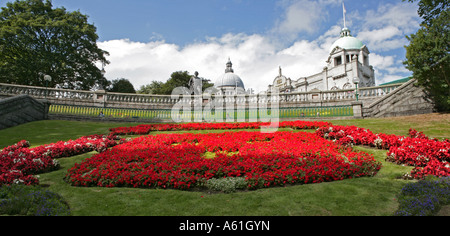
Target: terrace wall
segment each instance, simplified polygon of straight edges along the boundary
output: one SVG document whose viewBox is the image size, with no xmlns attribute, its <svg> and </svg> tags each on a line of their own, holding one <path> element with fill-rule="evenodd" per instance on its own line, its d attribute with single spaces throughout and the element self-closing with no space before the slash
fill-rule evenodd
<svg viewBox="0 0 450 236">
<path fill-rule="evenodd" d="M 3 129 L 29 122 L 48 119 L 49 103 L 45 100 L 37 100 L 28 95 L 21 95 L 17 96 L 0 100 L 0 129 Z"/>
<path fill-rule="evenodd" d="M 406 83 L 364 88 L 358 90 L 358 102 L 353 89 L 315 92 L 302 92 L 272 95 L 239 95 L 223 98 L 220 102 L 225 106 L 232 103 L 236 110 L 236 114 L 244 110 L 248 116 L 258 107 L 263 104 L 269 109 L 271 103 L 275 102 L 279 104 L 281 119 L 308 119 L 323 118 L 325 113 L 326 118 L 351 118 L 378 117 L 397 116 L 429 113 L 433 112 L 433 104 L 425 98 L 425 94 L 421 88 L 414 86 L 415 79 Z M 0 84 L 0 99 L 24 94 L 37 99 L 46 99 L 52 106 L 50 118 L 55 119 L 118 121 L 155 122 L 166 122 L 171 121 L 170 110 L 176 105 L 182 104 L 193 107 L 192 101 L 199 96 L 185 97 L 181 96 L 175 97 L 164 95 L 150 95 L 111 93 L 103 90 L 95 91 L 86 91 L 50 88 L 5 84 Z M 97 115 L 101 110 L 112 111 L 119 114 L 123 110 L 132 115 L 119 117 L 111 116 L 102 118 Z M 202 103 L 203 107 L 211 101 L 202 97 Z M 198 116 L 199 114 L 193 112 L 193 116 Z M 332 114 L 335 110 L 339 112 Z"/>
</svg>

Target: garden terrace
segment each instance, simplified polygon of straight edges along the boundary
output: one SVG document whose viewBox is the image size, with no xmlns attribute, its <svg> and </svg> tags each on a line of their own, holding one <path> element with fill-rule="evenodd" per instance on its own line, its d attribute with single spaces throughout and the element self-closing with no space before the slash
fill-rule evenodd
<svg viewBox="0 0 450 236">
<path fill-rule="evenodd" d="M 411 175 L 411 171 L 417 167 L 396 164 L 388 159 L 388 149 L 380 149 L 376 146 L 353 144 L 352 152 L 363 152 L 373 156 L 375 163 L 383 163 L 381 168 L 374 176 L 310 184 L 288 184 L 283 187 L 282 182 L 270 182 L 270 186 L 264 186 L 264 182 L 258 182 L 263 189 L 225 194 L 212 194 L 206 191 L 187 191 L 124 187 L 118 188 L 92 187 L 84 188 L 74 187 L 63 180 L 69 170 L 77 165 L 84 165 L 91 160 L 123 147 L 154 137 L 169 137 L 168 133 L 178 137 L 193 137 L 201 134 L 206 137 L 216 133 L 223 135 L 231 132 L 236 134 L 241 133 L 239 129 L 221 130 L 199 130 L 179 131 L 167 125 L 167 132 L 162 128 L 164 124 L 160 124 L 159 130 L 153 130 L 149 133 L 129 136 L 132 140 L 114 137 L 115 147 L 102 150 L 88 149 L 86 153 L 64 158 L 55 158 L 59 163 L 59 167 L 48 172 L 39 174 L 38 182 L 33 182 L 60 194 L 66 199 L 74 215 L 392 215 L 398 205 L 397 196 L 405 184 L 412 182 L 403 178 L 405 174 Z M 55 147 L 58 140 L 77 140 L 81 134 L 89 135 L 99 133 L 107 134 L 103 138 L 108 139 L 108 134 L 116 128 L 123 130 L 136 126 L 132 124 L 55 121 L 39 121 L 7 129 L 1 131 L 0 146 L 5 147 L 18 143 L 16 147 L 10 147 L 8 151 L 24 148 L 31 149 L 47 145 Z M 433 115 L 388 119 L 370 119 L 326 122 L 318 127 L 310 127 L 310 133 L 304 137 L 319 138 L 320 127 L 355 126 L 366 132 L 383 137 L 391 137 L 392 131 L 397 137 L 412 138 L 421 138 L 440 137 L 436 141 L 443 145 L 446 141 L 441 138 L 448 138 L 448 115 L 433 114 Z M 204 157 L 218 160 L 225 155 L 226 151 L 212 152 L 205 150 L 197 150 L 198 144 L 193 139 L 191 143 L 174 143 L 167 148 L 181 149 L 185 147 L 201 153 L 205 153 Z M 288 135 L 305 135 L 303 131 L 285 127 L 277 133 Z M 352 147 L 351 143 L 329 137 L 324 143 Z M 276 144 L 264 139 L 257 142 L 245 142 L 245 145 Z M 252 129 L 247 127 L 242 134 L 257 133 L 258 126 Z M 245 154 L 244 151 L 227 153 L 232 157 Z M 409 127 L 416 127 L 425 134 L 412 130 L 408 133 Z M 230 138 L 229 145 L 237 145 Z M 389 142 L 396 143 L 393 135 Z M 25 138 L 31 142 L 18 142 Z M 38 177 L 34 173 L 30 177 Z M 215 145 L 213 141 L 208 145 Z M 193 205 L 199 206 L 192 209 Z M 26 147 L 30 144 L 35 146 Z M 360 140 L 364 140 L 361 135 Z"/>
</svg>

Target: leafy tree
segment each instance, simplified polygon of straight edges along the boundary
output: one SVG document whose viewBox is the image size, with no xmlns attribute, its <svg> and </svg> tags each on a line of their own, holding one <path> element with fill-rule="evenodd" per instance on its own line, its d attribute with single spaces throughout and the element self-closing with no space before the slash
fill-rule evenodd
<svg viewBox="0 0 450 236">
<path fill-rule="evenodd" d="M 435 102 L 435 107 L 438 111 L 445 112 L 450 111 L 450 78 L 448 78 L 450 70 L 450 59 L 449 55 L 450 39 L 450 34 L 449 30 L 450 24 L 450 16 L 449 1 L 420 0 L 419 3 L 419 14 L 424 20 L 418 32 L 407 37 L 410 42 L 406 47 L 406 60 L 404 63 L 407 69 L 411 70 L 419 85 L 423 86 L 428 96 Z M 415 0 L 408 0 L 411 2 L 417 1 Z"/>
<path fill-rule="evenodd" d="M 7 3 L 6 7 L 2 7 L 0 14 L 0 82 L 18 84 L 40 86 L 45 86 L 44 75 L 50 75 L 52 80 L 49 86 L 53 87 L 57 85 L 62 88 L 81 89 L 89 89 L 98 84 L 105 87 L 109 84 L 96 64 L 105 65 L 109 63 L 105 57 L 109 53 L 97 47 L 96 42 L 98 38 L 95 26 L 88 23 L 88 17 L 78 11 L 69 12 L 64 8 L 53 8 L 51 0 L 17 0 L 12 3 Z"/>
<path fill-rule="evenodd" d="M 164 82 L 156 81 L 152 81 L 151 84 L 146 85 L 142 85 L 138 91 L 137 92 L 137 93 L 142 94 L 158 94 L 160 90 L 161 92 L 162 87 L 164 84 Z"/>
<path fill-rule="evenodd" d="M 450 7 L 450 3 L 448 0 L 406 0 L 408 1 L 412 3 L 414 2 L 418 2 L 419 9 L 418 10 L 418 15 L 423 19 L 423 23 L 428 24 L 430 24 L 432 20 L 438 17 L 441 13 L 442 12 L 448 10 L 449 5 Z"/>
<path fill-rule="evenodd" d="M 134 87 L 130 81 L 124 78 L 120 78 L 120 79 L 113 80 L 107 91 L 111 92 L 124 93 L 136 93 Z"/>
<path fill-rule="evenodd" d="M 163 82 L 152 81 L 152 83 L 148 85 L 142 86 L 138 93 L 160 94 L 161 95 L 171 95 L 173 90 L 178 87 L 184 87 L 189 88 L 189 82 L 192 76 L 186 71 L 178 71 L 172 73 L 171 76 L 165 83 Z M 203 90 L 210 87 L 214 85 L 208 81 L 211 81 L 206 79 L 202 78 L 202 86 Z"/>
</svg>

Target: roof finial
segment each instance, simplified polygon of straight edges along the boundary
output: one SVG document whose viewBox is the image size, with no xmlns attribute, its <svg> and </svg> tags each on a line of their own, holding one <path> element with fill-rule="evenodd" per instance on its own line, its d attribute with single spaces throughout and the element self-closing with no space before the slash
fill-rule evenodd
<svg viewBox="0 0 450 236">
<path fill-rule="evenodd" d="M 227 67 L 225 71 L 225 73 L 231 73 L 229 72 L 234 73 L 234 70 L 232 68 L 232 64 L 230 58 L 228 58 L 228 61 L 226 65 Z"/>
</svg>

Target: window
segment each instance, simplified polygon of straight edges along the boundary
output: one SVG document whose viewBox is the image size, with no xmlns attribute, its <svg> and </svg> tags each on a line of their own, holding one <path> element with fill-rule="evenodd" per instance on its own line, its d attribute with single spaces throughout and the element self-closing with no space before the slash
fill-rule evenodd
<svg viewBox="0 0 450 236">
<path fill-rule="evenodd" d="M 343 89 L 351 89 L 352 88 L 352 84 L 348 82 L 345 84 L 344 83 Z"/>
<path fill-rule="evenodd" d="M 339 57 L 337 57 L 333 60 L 335 60 L 335 66 L 341 65 L 342 63 L 342 59 L 339 55 Z"/>
</svg>

